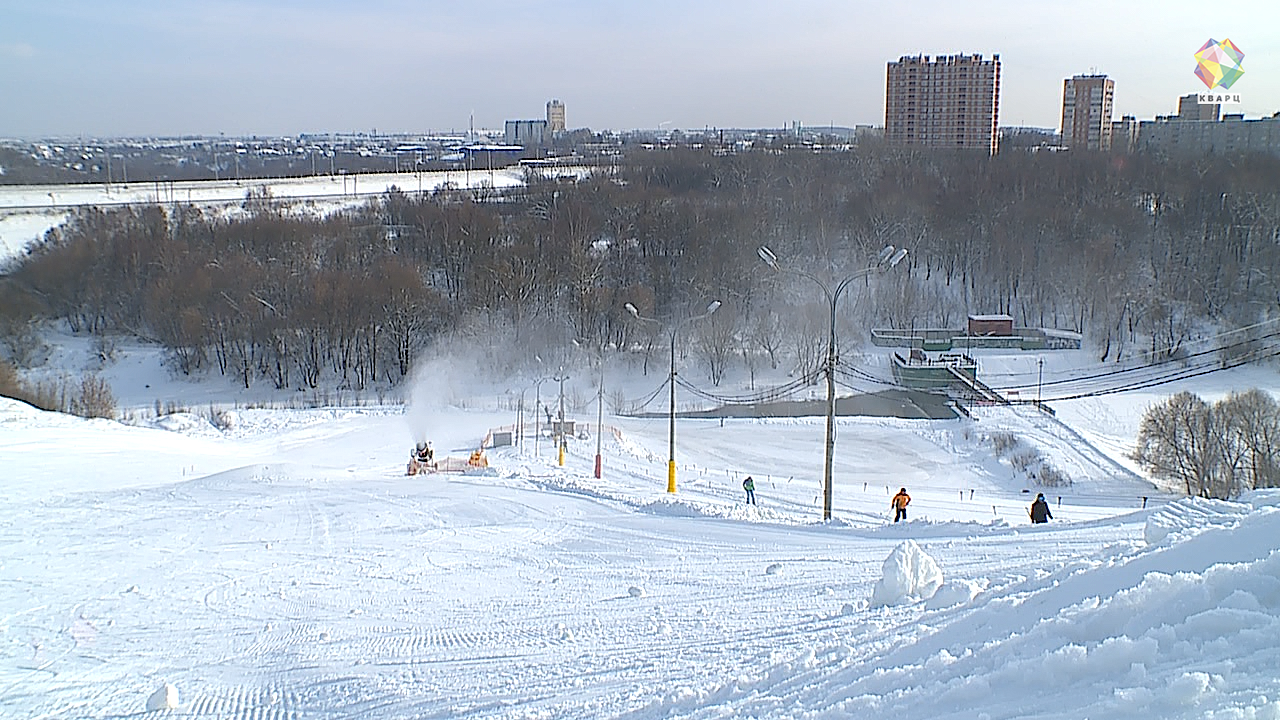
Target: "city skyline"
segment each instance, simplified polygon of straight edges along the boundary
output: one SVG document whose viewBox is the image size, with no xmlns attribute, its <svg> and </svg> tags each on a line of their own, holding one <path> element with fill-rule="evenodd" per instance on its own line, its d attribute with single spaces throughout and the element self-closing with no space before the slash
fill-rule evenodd
<svg viewBox="0 0 1280 720">
<path fill-rule="evenodd" d="M 1001 55 L 1000 126 L 1059 127 L 1063 78 L 1098 72 L 1115 80 L 1114 115 L 1147 118 L 1176 112 L 1178 97 L 1205 88 L 1195 75 L 1195 52 L 1209 39 L 1230 38 L 1244 53 L 1244 76 L 1231 88 L 1243 101 L 1222 111 L 1257 116 L 1280 112 L 1280 10 L 1258 0 L 1236 3 L 1209 20 L 1202 4 L 1139 2 L 1116 5 L 1091 0 L 1051 13 L 1029 12 L 1027 4 L 1001 0 L 959 6 L 933 1 L 860 7 L 831 0 L 800 0 L 784 9 L 760 1 L 675 3 L 671 0 L 606 5 L 578 0 L 550 0 L 534 5 L 505 1 L 481 5 L 383 0 L 362 4 L 300 0 L 144 3 L 139 0 L 71 1 L 5 8 L 0 49 L 0 137 L 295 134 L 309 132 L 408 132 L 502 126 L 506 120 L 544 118 L 546 102 L 556 97 L 569 109 L 569 128 L 626 129 L 881 125 L 885 110 L 886 64 L 907 55 Z"/>
</svg>

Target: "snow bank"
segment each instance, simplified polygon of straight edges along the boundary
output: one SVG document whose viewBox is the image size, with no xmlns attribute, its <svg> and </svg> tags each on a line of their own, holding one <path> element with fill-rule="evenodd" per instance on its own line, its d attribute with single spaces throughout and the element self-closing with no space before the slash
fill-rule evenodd
<svg viewBox="0 0 1280 720">
<path fill-rule="evenodd" d="M 827 649 L 799 683 L 789 662 L 767 668 L 757 682 L 736 686 L 737 700 L 724 702 L 713 691 L 699 701 L 704 705 L 723 704 L 737 717 L 897 717 L 908 718 L 1043 717 L 1130 720 L 1137 718 L 1280 718 L 1280 650 L 1273 639 L 1280 636 L 1280 515 L 1274 494 L 1251 494 L 1237 504 L 1190 500 L 1180 512 L 1186 524 L 1159 546 L 1107 547 L 1092 561 L 1069 565 L 1035 578 L 995 580 L 969 599 L 969 607 L 949 609 L 982 586 L 953 580 L 939 588 L 927 606 L 948 609 L 913 611 L 888 633 L 898 640 L 861 658 L 840 648 Z M 923 554 L 909 541 L 897 547 L 889 557 L 873 603 L 907 595 L 910 584 L 925 579 Z"/>
<path fill-rule="evenodd" d="M 912 540 L 907 540 L 895 548 L 883 564 L 882 576 L 876 585 L 870 600 L 871 608 L 912 602 L 931 598 L 943 583 L 943 574 L 937 563 Z"/>
<path fill-rule="evenodd" d="M 1243 503 L 1199 498 L 1184 498 L 1168 504 L 1149 516 L 1144 529 L 1144 541 L 1150 545 L 1161 545 L 1180 539 L 1189 534 L 1196 534 L 1210 527 L 1234 525 L 1247 507 Z"/>
</svg>

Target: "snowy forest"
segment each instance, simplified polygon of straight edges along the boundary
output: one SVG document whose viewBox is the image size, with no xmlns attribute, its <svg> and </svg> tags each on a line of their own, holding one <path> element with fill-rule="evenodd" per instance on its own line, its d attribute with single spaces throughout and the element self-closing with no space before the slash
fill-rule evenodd
<svg viewBox="0 0 1280 720">
<path fill-rule="evenodd" d="M 634 323 L 626 304 L 659 321 L 678 321 L 718 299 L 721 310 L 686 333 L 690 351 L 716 383 L 733 362 L 813 369 L 825 346 L 827 302 L 817 287 L 772 271 L 756 254 L 767 245 L 782 263 L 834 281 L 865 268 L 886 244 L 910 250 L 894 272 L 861 280 L 846 294 L 839 318 L 841 337 L 859 344 L 871 327 L 960 328 L 968 313 L 1008 313 L 1018 325 L 1075 331 L 1100 361 L 1122 360 L 1140 351 L 1175 357 L 1186 341 L 1272 317 L 1280 295 L 1280 159 L 1257 156 L 1164 159 L 1148 156 L 1010 151 L 991 157 L 870 147 L 844 153 L 788 151 L 723 154 L 694 149 L 631 151 L 614 166 L 573 182 L 534 175 L 517 191 L 443 189 L 430 194 L 390 193 L 358 207 L 331 212 L 251 193 L 237 209 L 174 204 L 81 210 L 12 262 L 0 279 L 0 330 L 14 364 L 28 362 L 38 321 L 57 320 L 72 330 L 106 338 L 126 334 L 161 343 L 179 373 L 218 372 L 244 383 L 311 389 L 331 378 L 348 389 L 398 384 L 433 339 L 459 334 L 491 348 L 492 364 L 514 363 L 512 346 L 533 352 L 570 345 L 663 351 L 668 336 L 660 323 Z"/>
</svg>

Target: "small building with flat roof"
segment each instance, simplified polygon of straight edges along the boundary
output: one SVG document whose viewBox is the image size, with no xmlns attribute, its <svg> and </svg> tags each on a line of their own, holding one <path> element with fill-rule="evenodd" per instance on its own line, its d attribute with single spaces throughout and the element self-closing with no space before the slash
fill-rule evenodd
<svg viewBox="0 0 1280 720">
<path fill-rule="evenodd" d="M 967 320 L 967 331 L 970 336 L 1013 336 L 1013 318 L 1006 314 L 969 314 Z"/>
</svg>

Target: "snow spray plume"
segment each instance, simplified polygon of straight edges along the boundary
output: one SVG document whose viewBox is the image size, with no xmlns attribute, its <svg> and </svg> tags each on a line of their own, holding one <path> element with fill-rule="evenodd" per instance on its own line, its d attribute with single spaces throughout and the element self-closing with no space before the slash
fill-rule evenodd
<svg viewBox="0 0 1280 720">
<path fill-rule="evenodd" d="M 466 375 L 473 365 L 458 357 L 434 354 L 429 349 L 412 370 L 408 404 L 405 410 L 405 418 L 415 443 L 425 442 L 441 435 L 448 422 L 443 411 L 451 407 L 466 406 L 469 395 L 465 389 L 472 379 Z"/>
<path fill-rule="evenodd" d="M 405 417 L 415 442 L 428 441 L 443 434 L 445 421 L 441 419 L 443 409 L 472 408 L 487 402 L 496 393 L 500 394 L 513 385 L 509 381 L 494 379 L 501 372 L 495 372 L 491 347 L 463 334 L 454 333 L 423 349 L 412 369 Z"/>
</svg>

